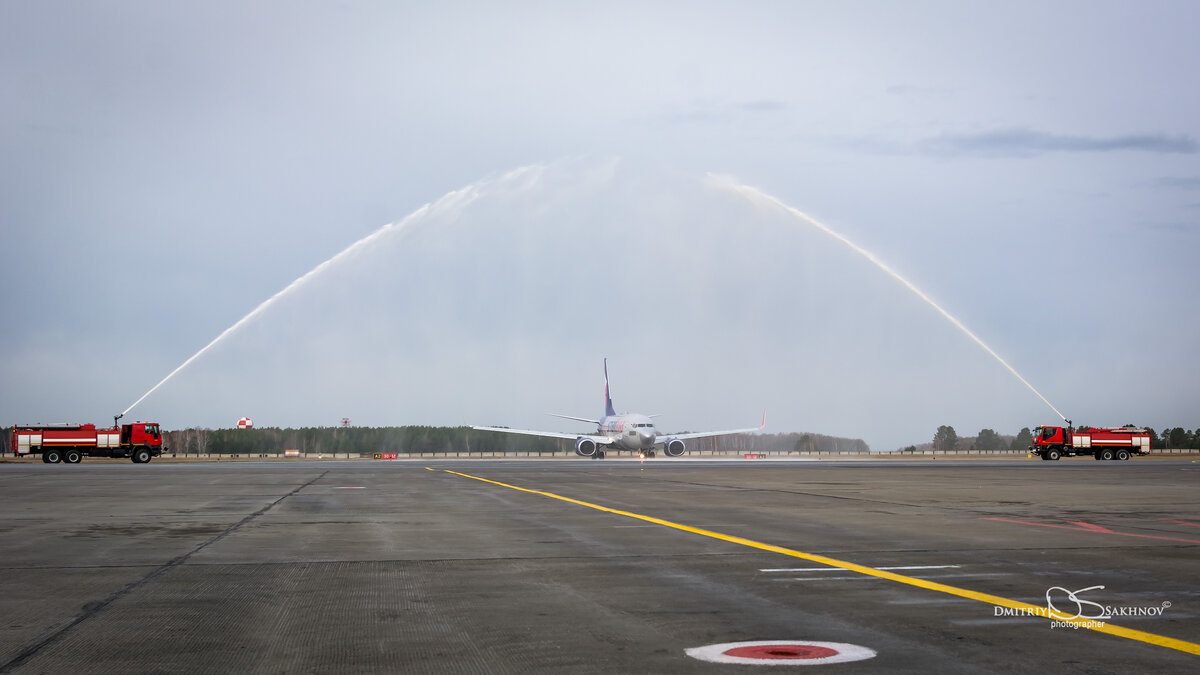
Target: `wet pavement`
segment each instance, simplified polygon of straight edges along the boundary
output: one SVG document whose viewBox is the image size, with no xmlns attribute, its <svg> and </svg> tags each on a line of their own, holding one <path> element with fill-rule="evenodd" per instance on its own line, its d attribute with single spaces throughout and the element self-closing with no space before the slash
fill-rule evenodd
<svg viewBox="0 0 1200 675">
<path fill-rule="evenodd" d="M 795 462 L 660 460 L 527 460 L 150 463 L 87 460 L 78 466 L 0 463 L 0 672 L 331 672 L 476 673 L 750 672 L 759 666 L 708 663 L 686 653 L 709 644 L 751 641 L 850 643 L 875 653 L 865 660 L 820 666 L 829 650 L 758 649 L 768 660 L 842 672 L 1196 672 L 1199 664 L 1200 595 L 1200 464 L 1193 461 L 912 461 Z M 1048 597 L 1059 611 L 1086 618 L 1107 609 L 1104 632 L 1064 625 L 995 602 L 1046 608 Z"/>
</svg>

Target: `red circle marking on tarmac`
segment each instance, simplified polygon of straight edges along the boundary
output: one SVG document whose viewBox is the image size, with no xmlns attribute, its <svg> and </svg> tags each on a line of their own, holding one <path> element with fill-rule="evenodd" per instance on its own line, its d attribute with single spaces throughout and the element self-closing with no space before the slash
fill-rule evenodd
<svg viewBox="0 0 1200 675">
<path fill-rule="evenodd" d="M 725 643 L 687 649 L 685 653 L 694 658 L 705 661 L 729 664 L 760 665 L 819 665 L 857 661 L 873 658 L 877 653 L 869 648 L 851 644 L 831 642 L 774 640 Z"/>
<path fill-rule="evenodd" d="M 724 651 L 723 654 L 733 657 L 763 659 L 805 659 L 826 658 L 840 654 L 837 650 L 822 646 L 801 644 L 775 644 L 735 647 Z"/>
</svg>

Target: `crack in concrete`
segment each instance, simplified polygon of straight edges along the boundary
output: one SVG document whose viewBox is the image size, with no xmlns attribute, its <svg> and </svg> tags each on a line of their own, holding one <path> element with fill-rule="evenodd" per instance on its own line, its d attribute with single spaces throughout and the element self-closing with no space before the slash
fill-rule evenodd
<svg viewBox="0 0 1200 675">
<path fill-rule="evenodd" d="M 29 643 L 0 666 L 0 673 L 8 673 L 23 665 L 44 649 L 60 640 L 79 626 L 102 612 L 117 601 L 182 564 L 196 554 L 223 539 L 248 523 L 264 514 L 283 501 L 325 477 L 330 472 L 326 471 L 297 487 L 256 511 L 246 516 L 188 552 L 176 557 L 161 565 L 144 576 L 123 586 L 102 599 L 89 602 L 83 605 L 81 612 L 65 622 L 55 626 Z"/>
</svg>

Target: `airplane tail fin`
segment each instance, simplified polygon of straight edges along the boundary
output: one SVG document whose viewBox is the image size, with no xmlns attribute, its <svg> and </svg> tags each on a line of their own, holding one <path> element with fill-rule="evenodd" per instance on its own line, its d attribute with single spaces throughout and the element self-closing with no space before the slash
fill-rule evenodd
<svg viewBox="0 0 1200 675">
<path fill-rule="evenodd" d="M 609 383 L 607 369 L 607 360 L 605 357 L 604 362 L 605 388 L 605 404 L 606 408 L 605 412 L 606 416 L 615 416 L 616 414 L 610 395 L 609 388 Z"/>
</svg>

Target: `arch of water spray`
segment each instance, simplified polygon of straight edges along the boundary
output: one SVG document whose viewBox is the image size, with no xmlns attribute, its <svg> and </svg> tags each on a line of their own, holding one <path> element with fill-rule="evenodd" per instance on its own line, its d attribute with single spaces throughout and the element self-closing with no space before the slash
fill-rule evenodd
<svg viewBox="0 0 1200 675">
<path fill-rule="evenodd" d="M 398 236 L 421 222 L 438 217 L 451 216 L 483 196 L 512 193 L 538 185 L 550 166 L 539 164 L 519 168 L 497 177 L 485 179 L 448 193 L 436 201 L 424 205 L 402 219 L 383 226 L 312 269 L 261 303 L 169 373 L 122 412 L 123 416 L 195 361 L 274 305 L 292 294 L 318 276 L 371 247 L 384 238 Z M 728 178 L 709 174 L 710 187 L 735 193 L 756 205 L 779 210 L 826 233 L 865 258 L 929 305 L 997 361 L 1052 409 L 1061 419 L 1062 414 L 1028 381 L 975 334 L 918 288 L 869 252 L 826 225 L 763 191 Z"/>
<path fill-rule="evenodd" d="M 716 188 L 730 191 L 740 195 L 756 205 L 778 209 L 801 221 L 806 222 L 837 240 L 872 263 L 878 268 L 908 289 L 940 314 L 997 361 L 1056 413 L 1062 419 L 1066 419 L 1059 410 L 1012 366 L 1000 356 L 978 336 L 968 329 L 960 321 L 913 284 L 880 260 L 873 254 L 831 228 L 805 213 L 758 189 L 738 182 L 730 177 L 708 174 L 710 185 Z"/>
<path fill-rule="evenodd" d="M 386 224 L 315 267 L 264 301 L 183 362 L 131 404 L 118 417 L 122 417 L 189 365 L 275 304 L 294 293 L 313 279 L 326 271 L 374 245 L 380 239 L 397 235 L 426 219 L 458 211 L 485 195 L 500 189 L 514 190 L 529 187 L 537 182 L 546 167 L 540 164 L 521 167 L 494 178 L 487 178 L 446 194 L 436 201 L 425 204 L 401 220 Z"/>
</svg>

